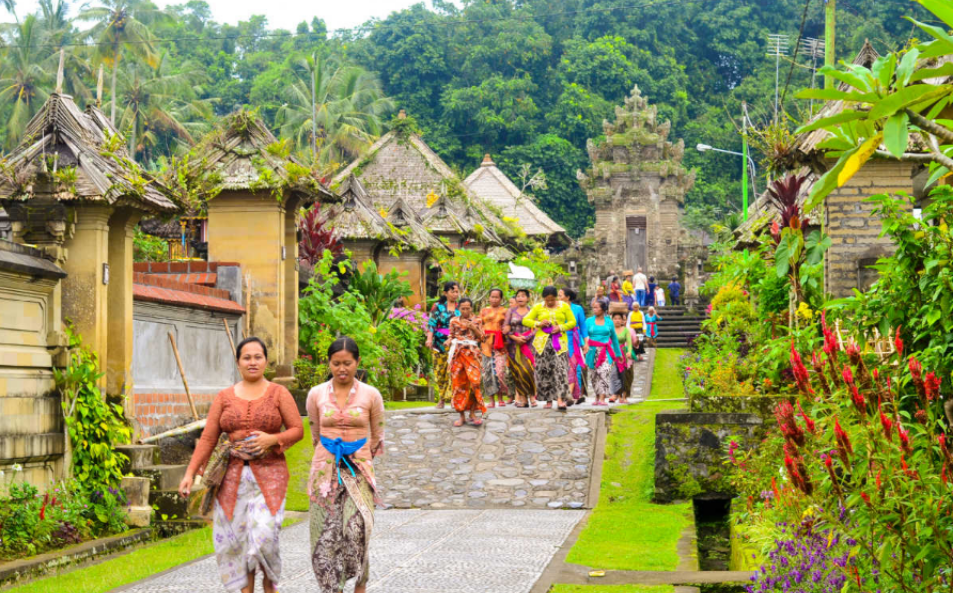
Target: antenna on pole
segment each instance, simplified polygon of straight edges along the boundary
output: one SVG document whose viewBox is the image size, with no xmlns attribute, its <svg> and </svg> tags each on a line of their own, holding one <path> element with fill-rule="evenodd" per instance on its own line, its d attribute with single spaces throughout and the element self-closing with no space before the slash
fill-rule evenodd
<svg viewBox="0 0 953 593">
<path fill-rule="evenodd" d="M 811 80 L 811 88 L 814 89 L 817 70 L 817 61 L 825 57 L 825 42 L 815 38 L 801 38 L 799 53 L 807 54 L 811 60 L 811 69 L 812 73 Z M 812 113 L 814 101 L 812 97 L 810 104 Z"/>
<path fill-rule="evenodd" d="M 316 146 L 317 144 L 316 129 L 316 52 L 315 51 L 312 56 L 311 73 L 311 91 L 312 113 L 312 167 L 316 166 L 317 161 Z"/>
<path fill-rule="evenodd" d="M 768 56 L 776 58 L 776 80 L 775 99 L 774 122 L 776 125 L 778 122 L 779 104 L 779 71 L 780 57 L 787 54 L 789 36 L 781 34 L 768 34 Z"/>
<path fill-rule="evenodd" d="M 101 107 L 103 88 L 104 66 L 100 64 L 98 73 L 96 93 L 96 103 L 97 109 Z"/>
<path fill-rule="evenodd" d="M 59 59 L 56 82 L 56 87 L 55 91 L 57 94 L 61 94 L 63 89 L 64 74 L 65 54 L 65 49 L 61 47 L 60 52 Z"/>
</svg>

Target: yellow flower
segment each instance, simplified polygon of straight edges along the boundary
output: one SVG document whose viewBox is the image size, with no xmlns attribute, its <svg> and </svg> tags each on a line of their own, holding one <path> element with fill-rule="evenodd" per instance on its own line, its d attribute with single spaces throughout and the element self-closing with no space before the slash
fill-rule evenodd
<svg viewBox="0 0 953 593">
<path fill-rule="evenodd" d="M 814 317 L 814 312 L 810 308 L 805 302 L 801 302 L 798 307 L 797 314 L 805 320 L 809 321 Z"/>
<path fill-rule="evenodd" d="M 374 326 L 370 326 L 369 329 L 370 333 L 374 334 L 375 333 L 377 332 L 376 328 Z"/>
<path fill-rule="evenodd" d="M 426 196 L 426 206 L 429 208 L 433 206 L 440 197 L 439 195 L 432 191 Z"/>
<path fill-rule="evenodd" d="M 388 213 L 386 209 L 382 207 L 379 209 L 379 213 L 381 217 L 386 219 L 388 215 Z"/>
</svg>

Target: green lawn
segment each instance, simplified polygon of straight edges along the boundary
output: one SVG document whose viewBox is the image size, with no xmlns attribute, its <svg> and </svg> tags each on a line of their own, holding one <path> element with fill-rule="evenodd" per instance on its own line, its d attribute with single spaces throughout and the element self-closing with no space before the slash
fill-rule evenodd
<svg viewBox="0 0 953 593">
<path fill-rule="evenodd" d="M 431 407 L 435 406 L 434 402 L 424 401 L 385 401 L 384 404 L 386 410 L 392 410 L 414 408 Z"/>
<path fill-rule="evenodd" d="M 557 584 L 550 589 L 549 593 L 674 593 L 674 587 L 670 585 L 653 586 L 641 585 L 567 585 Z"/>
<path fill-rule="evenodd" d="M 690 504 L 664 505 L 651 503 L 654 487 L 654 417 L 659 411 L 678 408 L 681 404 L 670 402 L 652 402 L 652 400 L 681 397 L 682 387 L 675 365 L 681 350 L 658 349 L 656 357 L 651 395 L 646 402 L 625 407 L 612 416 L 606 446 L 599 501 L 582 533 L 567 557 L 567 562 L 588 566 L 595 569 L 628 570 L 675 570 L 679 561 L 676 546 L 682 532 L 692 521 Z M 598 593 L 608 593 L 625 589 L 600 588 Z M 575 589 L 556 589 L 567 593 Z"/>
</svg>

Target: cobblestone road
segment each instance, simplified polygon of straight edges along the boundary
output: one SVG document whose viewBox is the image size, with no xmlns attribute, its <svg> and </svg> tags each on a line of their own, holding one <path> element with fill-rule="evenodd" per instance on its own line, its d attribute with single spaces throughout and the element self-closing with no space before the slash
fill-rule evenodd
<svg viewBox="0 0 953 593">
<path fill-rule="evenodd" d="M 367 591 L 380 593 L 528 593 L 552 557 L 583 515 L 584 511 L 516 510 L 499 509 L 426 511 L 397 509 L 376 512 L 371 548 L 371 578 Z M 222 590 L 214 558 L 207 558 L 121 590 L 125 593 L 193 593 L 197 591 L 217 592 Z M 305 521 L 282 531 L 283 578 L 280 584 L 281 593 L 314 593 L 316 587 L 310 564 L 308 525 Z"/>
</svg>

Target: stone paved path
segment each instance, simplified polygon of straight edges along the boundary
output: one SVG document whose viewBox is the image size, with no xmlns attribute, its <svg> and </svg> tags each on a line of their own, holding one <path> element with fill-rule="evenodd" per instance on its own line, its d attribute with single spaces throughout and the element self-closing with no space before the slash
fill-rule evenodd
<svg viewBox="0 0 953 593">
<path fill-rule="evenodd" d="M 371 577 L 367 591 L 380 593 L 528 593 L 558 548 L 583 516 L 585 511 L 570 511 L 485 509 L 481 510 L 445 510 L 441 511 L 399 510 L 377 511 L 371 546 Z M 209 557 L 120 590 L 126 593 L 192 593 L 196 591 L 218 592 L 222 590 L 214 558 Z M 310 564 L 308 524 L 303 522 L 282 531 L 283 576 L 280 585 L 281 593 L 314 593 L 316 587 Z"/>
</svg>

